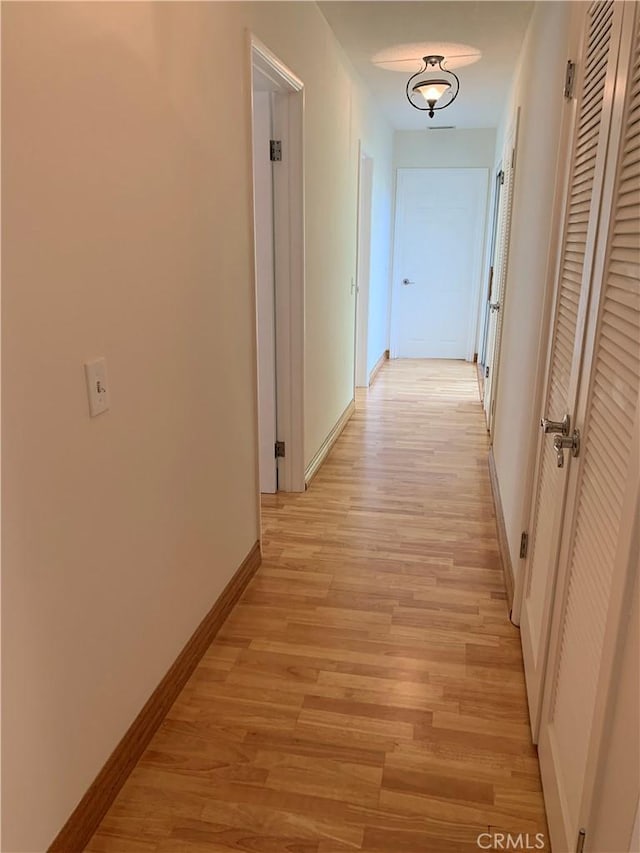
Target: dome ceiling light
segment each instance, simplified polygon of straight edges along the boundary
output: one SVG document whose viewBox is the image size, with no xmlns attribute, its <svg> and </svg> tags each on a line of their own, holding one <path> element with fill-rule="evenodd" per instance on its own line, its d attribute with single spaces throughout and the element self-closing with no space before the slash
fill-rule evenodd
<svg viewBox="0 0 640 853">
<path fill-rule="evenodd" d="M 423 57 L 424 66 L 415 74 L 410 77 L 406 85 L 406 94 L 410 104 L 416 109 L 428 112 L 429 117 L 433 119 L 435 111 L 447 108 L 457 97 L 460 85 L 458 76 L 452 71 L 443 68 L 442 64 L 445 60 L 445 56 L 433 54 Z"/>
</svg>

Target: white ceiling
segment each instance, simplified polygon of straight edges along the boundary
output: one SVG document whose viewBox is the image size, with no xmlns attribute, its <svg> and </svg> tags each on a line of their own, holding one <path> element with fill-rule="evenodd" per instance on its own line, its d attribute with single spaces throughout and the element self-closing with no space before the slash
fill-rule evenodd
<svg viewBox="0 0 640 853">
<path fill-rule="evenodd" d="M 459 128 L 495 127 L 499 122 L 534 3 L 517 0 L 505 2 L 454 0 L 448 2 L 411 0 L 339 2 L 319 2 L 320 8 L 346 53 L 394 127 L 400 130 L 421 130 L 431 126 L 453 125 Z M 459 53 L 469 53 L 469 48 L 480 53 L 480 59 L 472 56 L 449 64 L 460 77 L 460 91 L 456 102 L 429 119 L 427 113 L 414 109 L 406 99 L 405 88 L 408 77 L 422 66 L 420 57 L 428 53 L 446 53 L 435 48 L 448 43 L 460 44 Z M 408 63 L 393 63 L 401 70 L 393 71 L 372 62 L 383 51 L 396 59 L 416 57 Z"/>
</svg>

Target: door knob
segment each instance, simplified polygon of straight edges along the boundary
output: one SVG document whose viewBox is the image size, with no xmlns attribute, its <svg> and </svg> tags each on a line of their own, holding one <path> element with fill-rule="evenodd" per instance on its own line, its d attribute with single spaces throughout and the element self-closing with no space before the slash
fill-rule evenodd
<svg viewBox="0 0 640 853">
<path fill-rule="evenodd" d="M 556 463 L 559 468 L 564 467 L 564 448 L 571 450 L 572 456 L 577 458 L 580 448 L 580 430 L 574 429 L 573 434 L 569 436 L 558 434 L 554 435 L 553 445 L 556 452 Z"/>
<path fill-rule="evenodd" d="M 402 281 L 402 285 L 405 286 L 412 284 L 416 283 L 415 282 L 408 279 L 409 278 L 404 278 Z"/>
<path fill-rule="evenodd" d="M 562 436 L 568 436 L 570 429 L 570 416 L 566 414 L 562 421 L 558 422 L 545 418 L 541 418 L 540 425 L 545 434 L 552 433 L 561 433 Z"/>
</svg>

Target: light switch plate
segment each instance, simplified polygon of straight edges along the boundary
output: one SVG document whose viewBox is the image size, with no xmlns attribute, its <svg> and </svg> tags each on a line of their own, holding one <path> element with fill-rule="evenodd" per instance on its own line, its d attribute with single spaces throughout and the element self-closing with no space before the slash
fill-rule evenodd
<svg viewBox="0 0 640 853">
<path fill-rule="evenodd" d="M 104 358 L 98 358 L 85 363 L 85 372 L 90 413 L 92 418 L 110 409 L 110 404 L 109 385 L 107 380 L 106 361 Z"/>
</svg>

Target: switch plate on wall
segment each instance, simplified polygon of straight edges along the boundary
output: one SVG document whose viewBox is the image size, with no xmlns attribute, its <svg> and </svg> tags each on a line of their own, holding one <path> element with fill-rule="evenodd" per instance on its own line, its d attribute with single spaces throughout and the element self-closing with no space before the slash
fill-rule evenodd
<svg viewBox="0 0 640 853">
<path fill-rule="evenodd" d="M 85 371 L 90 413 L 92 418 L 106 411 L 110 408 L 109 386 L 107 381 L 106 362 L 105 358 L 99 358 L 85 363 Z"/>
</svg>

